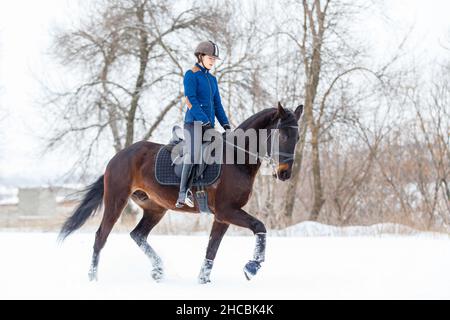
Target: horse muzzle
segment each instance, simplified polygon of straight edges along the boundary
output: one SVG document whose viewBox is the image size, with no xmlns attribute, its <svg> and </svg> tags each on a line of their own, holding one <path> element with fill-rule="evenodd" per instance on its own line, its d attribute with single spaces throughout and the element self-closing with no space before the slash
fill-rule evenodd
<svg viewBox="0 0 450 320">
<path fill-rule="evenodd" d="M 282 181 L 286 181 L 286 180 L 290 179 L 291 175 L 291 168 L 289 164 L 287 163 L 280 163 L 277 168 L 276 171 L 276 175 L 273 175 L 277 178 Z"/>
</svg>

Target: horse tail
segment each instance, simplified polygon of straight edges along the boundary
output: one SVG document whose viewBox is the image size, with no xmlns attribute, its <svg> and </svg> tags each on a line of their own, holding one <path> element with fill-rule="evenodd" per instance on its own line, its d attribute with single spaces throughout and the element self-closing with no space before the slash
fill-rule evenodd
<svg viewBox="0 0 450 320">
<path fill-rule="evenodd" d="M 99 208 L 103 202 L 104 188 L 104 175 L 97 179 L 97 181 L 86 188 L 85 190 L 81 191 L 85 193 L 83 200 L 75 210 L 71 217 L 68 218 L 64 224 L 61 230 L 58 238 L 61 242 L 65 240 L 65 238 L 85 224 L 89 217 L 93 216 Z"/>
</svg>

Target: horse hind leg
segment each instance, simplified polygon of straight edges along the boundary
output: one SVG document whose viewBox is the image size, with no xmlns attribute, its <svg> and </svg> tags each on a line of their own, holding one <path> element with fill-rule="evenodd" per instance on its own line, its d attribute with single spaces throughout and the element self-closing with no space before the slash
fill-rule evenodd
<svg viewBox="0 0 450 320">
<path fill-rule="evenodd" d="M 147 238 L 152 229 L 158 224 L 165 214 L 167 210 L 152 203 L 151 203 L 144 208 L 143 216 L 141 220 L 136 227 L 130 234 L 131 237 L 150 260 L 152 264 L 153 269 L 151 274 L 153 279 L 158 282 L 162 280 L 164 275 L 163 263 L 160 257 L 150 245 L 147 241 Z"/>
<path fill-rule="evenodd" d="M 120 191 L 116 191 L 112 192 L 112 187 L 108 188 L 105 188 L 105 193 L 104 200 L 105 208 L 101 224 L 96 233 L 93 256 L 89 273 L 89 280 L 91 281 L 98 280 L 98 266 L 100 254 L 114 225 L 117 221 L 128 202 L 130 191 L 126 188 Z M 117 186 L 113 189 L 117 190 Z"/>
</svg>

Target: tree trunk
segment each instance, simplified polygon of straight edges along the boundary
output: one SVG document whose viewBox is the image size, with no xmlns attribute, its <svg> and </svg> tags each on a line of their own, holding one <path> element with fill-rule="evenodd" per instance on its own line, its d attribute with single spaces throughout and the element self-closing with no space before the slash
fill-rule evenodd
<svg viewBox="0 0 450 320">
<path fill-rule="evenodd" d="M 122 149 L 122 145 L 120 137 L 119 130 L 117 124 L 118 121 L 117 116 L 117 108 L 111 105 L 107 98 L 109 91 L 107 85 L 109 70 L 110 65 L 111 65 L 115 58 L 113 49 L 108 54 L 105 58 L 105 64 L 101 72 L 101 76 L 100 77 L 102 84 L 103 93 L 104 97 L 103 102 L 105 105 L 107 110 L 109 123 L 108 122 L 114 142 L 114 148 L 117 153 Z"/>
<path fill-rule="evenodd" d="M 139 60 L 140 59 L 138 76 L 132 96 L 129 113 L 128 114 L 126 128 L 126 138 L 125 147 L 130 146 L 134 141 L 134 126 L 136 114 L 137 109 L 142 92 L 143 87 L 145 83 L 145 75 L 147 67 L 149 60 L 149 48 L 148 35 L 146 31 L 142 29 L 139 30 L 140 43 Z M 145 11 L 144 4 L 136 11 L 137 18 L 140 24 L 145 26 L 145 21 L 144 17 Z"/>
<path fill-rule="evenodd" d="M 321 171 L 319 143 L 318 138 L 319 140 L 319 127 L 315 127 L 311 130 L 312 136 L 311 146 L 312 148 L 312 167 L 314 182 L 314 200 L 310 218 L 313 221 L 317 221 L 319 216 L 320 211 L 325 201 L 324 202 L 323 196 L 323 192 L 321 180 Z"/>
<path fill-rule="evenodd" d="M 297 192 L 298 186 L 300 179 L 300 174 L 302 166 L 304 150 L 306 143 L 306 139 L 307 127 L 306 122 L 307 121 L 303 120 L 301 126 L 300 140 L 296 150 L 294 164 L 292 171 L 292 177 L 290 181 L 287 189 L 291 191 L 287 194 L 285 202 L 284 215 L 286 219 L 288 224 L 293 224 L 293 214 L 295 202 L 297 198 Z"/>
</svg>

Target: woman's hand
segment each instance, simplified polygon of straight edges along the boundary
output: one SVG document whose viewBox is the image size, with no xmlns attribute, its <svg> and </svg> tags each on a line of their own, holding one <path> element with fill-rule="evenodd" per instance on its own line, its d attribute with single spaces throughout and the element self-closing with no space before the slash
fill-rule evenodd
<svg viewBox="0 0 450 320">
<path fill-rule="evenodd" d="M 210 129 L 213 129 L 210 122 L 207 123 L 202 125 L 202 131 L 205 132 Z"/>
</svg>

